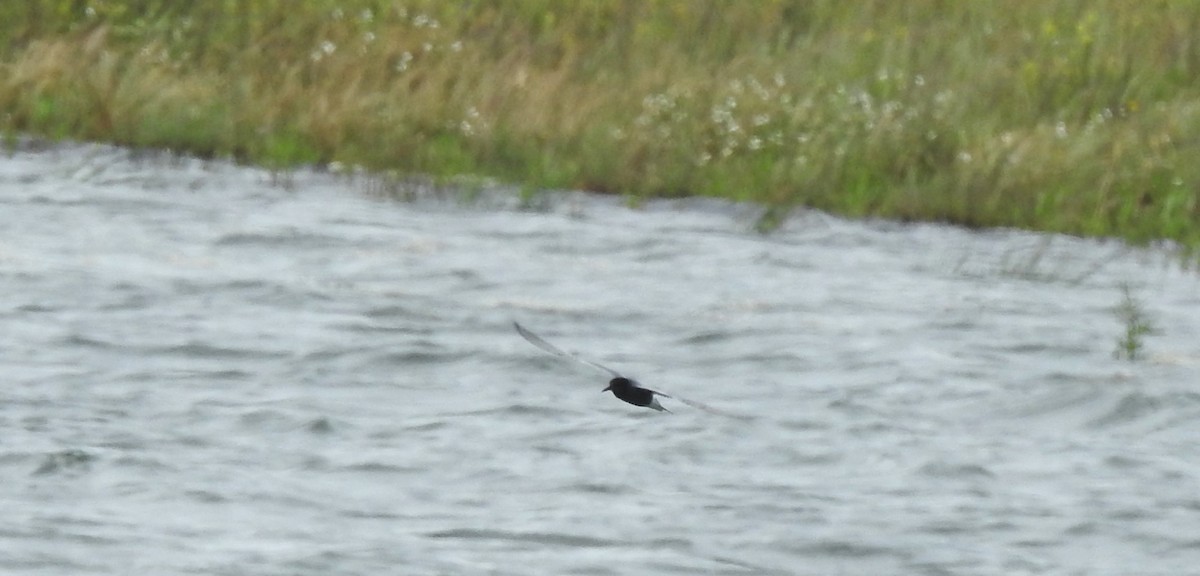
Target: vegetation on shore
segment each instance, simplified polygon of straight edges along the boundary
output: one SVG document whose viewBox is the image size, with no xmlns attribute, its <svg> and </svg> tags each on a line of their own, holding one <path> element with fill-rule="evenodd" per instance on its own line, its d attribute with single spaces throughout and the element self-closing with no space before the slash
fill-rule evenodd
<svg viewBox="0 0 1200 576">
<path fill-rule="evenodd" d="M 1121 285 L 1122 299 L 1119 305 L 1114 308 L 1114 312 L 1123 327 L 1123 333 L 1117 342 L 1117 346 L 1113 353 L 1114 358 L 1127 360 L 1132 363 L 1143 358 L 1145 336 L 1154 334 L 1156 330 L 1147 313 L 1143 304 L 1133 293 L 1133 288 L 1127 283 Z"/>
<path fill-rule="evenodd" d="M 1145 241 L 1168 238 L 1192 249 L 1200 244 L 1200 3 L 1058 0 L 1015 2 L 773 0 L 734 2 L 711 0 L 305 0 L 217 0 L 191 3 L 166 0 L 39 0 L 0 3 L 0 131 L 96 140 L 238 159 L 275 167 L 324 162 L 444 176 L 466 174 L 492 176 L 530 187 L 569 187 L 639 196 L 711 195 L 764 203 L 775 218 L 792 206 L 810 206 L 846 215 L 953 222 L 969 226 L 1008 226 Z"/>
</svg>

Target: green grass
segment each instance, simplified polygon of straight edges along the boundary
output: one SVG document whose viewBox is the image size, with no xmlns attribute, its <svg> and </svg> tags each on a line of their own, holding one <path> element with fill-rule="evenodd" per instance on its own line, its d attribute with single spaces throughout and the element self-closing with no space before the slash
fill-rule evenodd
<svg viewBox="0 0 1200 576">
<path fill-rule="evenodd" d="M 1123 327 L 1123 333 L 1117 342 L 1117 346 L 1114 352 L 1114 357 L 1132 362 L 1142 359 L 1143 354 L 1145 337 L 1154 333 L 1155 329 L 1141 301 L 1134 296 L 1130 284 L 1121 284 L 1122 301 L 1114 308 L 1114 312 Z"/>
<path fill-rule="evenodd" d="M 444 177 L 465 173 L 498 178 L 529 188 L 570 187 L 642 197 L 700 195 L 763 203 L 770 211 L 759 227 L 769 230 L 790 208 L 810 206 L 846 215 L 949 222 L 975 227 L 1011 226 L 1083 235 L 1117 236 L 1136 243 L 1169 238 L 1194 251 L 1200 241 L 1200 77 L 1200 4 L 1117 0 L 842 2 L 823 0 L 736 2 L 692 0 L 471 0 L 460 2 L 433 0 L 218 0 L 190 3 L 161 0 L 37 0 L 0 5 L 0 130 L 237 158 L 275 168 L 311 163 L 331 163 Z"/>
</svg>

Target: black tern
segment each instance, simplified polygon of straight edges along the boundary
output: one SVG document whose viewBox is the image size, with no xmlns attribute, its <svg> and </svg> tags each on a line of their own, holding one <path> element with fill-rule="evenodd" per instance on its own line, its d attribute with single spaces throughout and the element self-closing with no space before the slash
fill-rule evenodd
<svg viewBox="0 0 1200 576">
<path fill-rule="evenodd" d="M 618 398 L 635 406 L 645 407 L 664 412 L 670 412 L 659 403 L 657 397 L 672 398 L 690 406 L 714 413 L 721 413 L 701 403 L 666 394 L 643 387 L 635 380 L 626 377 L 614 370 L 597 363 L 564 351 L 552 345 L 542 338 L 522 326 L 518 322 L 513 322 L 515 329 L 525 340 L 542 350 L 556 356 L 571 360 L 607 374 L 612 377 L 607 386 L 601 392 L 610 391 Z"/>
</svg>

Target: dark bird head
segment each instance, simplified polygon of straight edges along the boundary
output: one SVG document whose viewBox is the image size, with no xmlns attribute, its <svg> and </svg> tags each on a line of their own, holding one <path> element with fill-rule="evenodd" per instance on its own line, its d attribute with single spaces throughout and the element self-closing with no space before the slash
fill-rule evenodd
<svg viewBox="0 0 1200 576">
<path fill-rule="evenodd" d="M 621 390 L 624 390 L 634 386 L 633 381 L 624 377 L 616 377 L 611 380 L 606 388 L 602 392 L 611 390 L 615 393 Z"/>
</svg>

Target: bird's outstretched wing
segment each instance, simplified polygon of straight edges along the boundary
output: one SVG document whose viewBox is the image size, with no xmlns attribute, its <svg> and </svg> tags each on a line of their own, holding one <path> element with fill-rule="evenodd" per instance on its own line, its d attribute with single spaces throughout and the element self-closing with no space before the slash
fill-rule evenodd
<svg viewBox="0 0 1200 576">
<path fill-rule="evenodd" d="M 554 346 L 514 321 L 513 325 L 517 332 L 527 341 L 547 353 L 582 364 L 610 375 L 615 378 L 620 378 L 624 376 L 614 370 L 571 353 L 566 352 Z M 739 418 L 744 417 L 721 410 L 712 407 L 700 402 L 647 389 L 653 394 L 666 398 L 670 398 L 697 409 L 713 414 L 730 417 Z M 635 385 L 640 386 L 635 380 Z"/>
<path fill-rule="evenodd" d="M 577 362 L 608 374 L 615 378 L 621 376 L 621 374 L 600 364 L 587 360 L 576 355 L 564 351 L 552 345 L 537 335 L 531 332 L 516 322 L 513 322 L 516 331 L 527 341 L 547 353 Z"/>
<path fill-rule="evenodd" d="M 650 392 L 655 395 L 675 400 L 692 407 L 712 414 L 731 417 L 740 417 L 734 414 L 714 408 L 704 403 L 674 395 L 667 394 L 659 391 L 646 388 Z"/>
<path fill-rule="evenodd" d="M 677 396 L 665 394 L 657 391 L 651 391 L 655 394 L 666 398 L 670 398 L 697 409 L 713 414 L 724 416 L 736 417 L 736 415 L 714 408 L 706 404 L 696 401 Z"/>
</svg>

